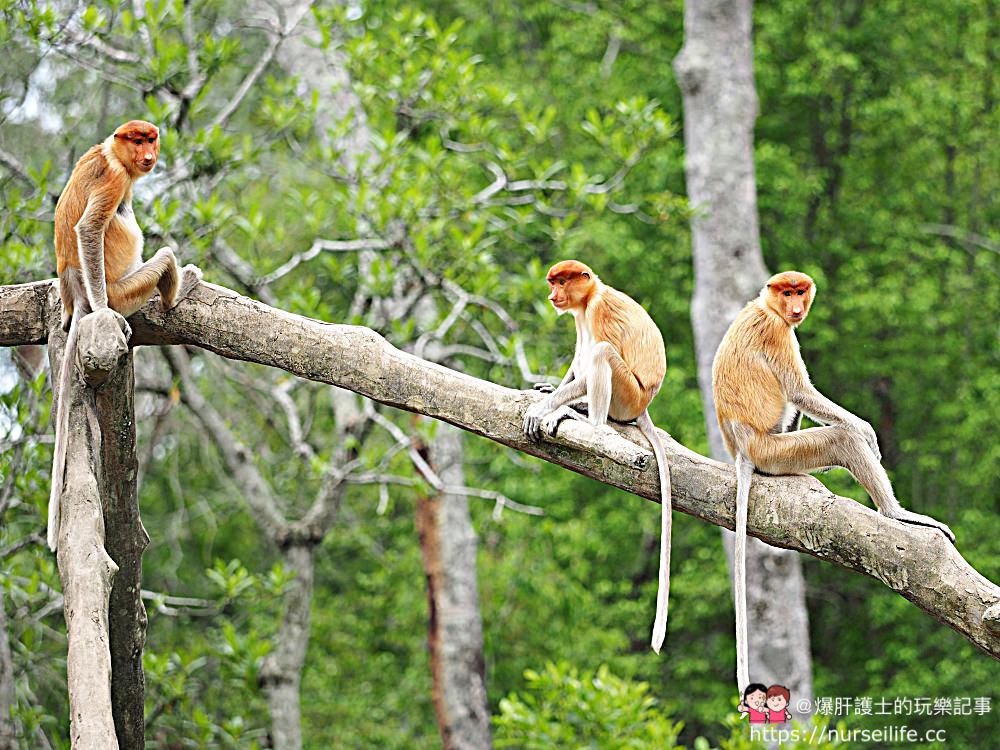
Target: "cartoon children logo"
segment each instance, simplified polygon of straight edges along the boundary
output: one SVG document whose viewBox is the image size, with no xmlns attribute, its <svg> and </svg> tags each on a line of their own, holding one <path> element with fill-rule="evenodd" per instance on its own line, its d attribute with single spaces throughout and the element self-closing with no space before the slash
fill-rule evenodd
<svg viewBox="0 0 1000 750">
<path fill-rule="evenodd" d="M 769 687 L 766 694 L 767 696 L 766 704 L 768 708 L 768 722 L 779 724 L 788 721 L 792 718 L 790 713 L 787 709 L 790 699 L 790 692 L 786 687 L 776 684 Z"/>
<path fill-rule="evenodd" d="M 738 707 L 738 712 L 748 714 L 750 724 L 779 724 L 789 721 L 792 717 L 787 708 L 790 701 L 790 691 L 785 687 L 777 684 L 767 687 L 761 683 L 751 683 L 744 690 L 742 699 Z"/>
<path fill-rule="evenodd" d="M 767 687 L 761 683 L 751 683 L 744 689 L 743 698 L 738 707 L 738 711 L 749 714 L 749 722 L 752 724 L 762 724 L 768 722 L 768 716 L 766 703 L 767 699 Z"/>
</svg>

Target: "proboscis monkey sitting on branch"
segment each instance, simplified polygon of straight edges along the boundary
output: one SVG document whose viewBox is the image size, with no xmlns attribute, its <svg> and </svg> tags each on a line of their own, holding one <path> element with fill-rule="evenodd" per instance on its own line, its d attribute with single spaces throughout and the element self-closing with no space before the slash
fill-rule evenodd
<svg viewBox="0 0 1000 750">
<path fill-rule="evenodd" d="M 802 272 L 783 272 L 770 278 L 758 297 L 746 305 L 729 328 L 718 349 L 713 363 L 713 389 L 718 421 L 726 447 L 735 459 L 737 482 L 734 567 L 737 655 L 737 682 L 741 694 L 749 683 L 745 553 L 749 492 L 753 470 L 774 475 L 806 473 L 836 466 L 846 468 L 865 488 L 883 516 L 940 530 L 952 543 L 955 537 L 948 526 L 927 516 L 903 509 L 897 500 L 883 465 L 876 435 L 870 424 L 824 397 L 811 383 L 793 330 L 807 317 L 815 294 L 815 282 Z M 802 413 L 826 426 L 798 430 Z"/>
<path fill-rule="evenodd" d="M 191 264 L 179 270 L 173 251 L 164 246 L 147 263 L 142 261 L 143 237 L 132 210 L 132 186 L 137 179 L 153 170 L 160 150 L 159 130 L 150 123 L 135 119 L 120 126 L 103 143 L 93 146 L 79 159 L 58 201 L 55 212 L 55 242 L 63 327 L 68 333 L 59 380 L 54 457 L 48 517 L 48 544 L 54 552 L 57 544 L 67 445 L 68 394 L 75 362 L 80 319 L 90 312 L 110 308 L 125 317 L 133 314 L 158 290 L 164 310 L 176 306 L 201 280 L 201 271 Z"/>
<path fill-rule="evenodd" d="M 614 430 L 607 424 L 608 418 L 621 422 L 635 421 L 643 435 L 650 442 L 658 468 L 661 494 L 661 530 L 657 604 L 651 646 L 658 653 L 665 637 L 669 587 L 671 517 L 671 495 L 669 466 L 647 408 L 659 390 L 666 372 L 665 348 L 661 333 L 646 311 L 629 296 L 604 284 L 589 267 L 576 260 L 565 260 L 554 265 L 546 276 L 550 291 L 549 300 L 558 314 L 572 313 L 576 326 L 576 348 L 571 365 L 559 386 L 546 398 L 532 405 L 525 414 L 523 429 L 528 436 L 537 437 L 542 429 L 554 436 L 561 421 L 568 418 L 581 419 L 581 414 L 566 405 L 587 395 L 590 422 L 598 429 Z M 552 391 L 551 386 L 543 386 L 543 390 Z"/>
</svg>

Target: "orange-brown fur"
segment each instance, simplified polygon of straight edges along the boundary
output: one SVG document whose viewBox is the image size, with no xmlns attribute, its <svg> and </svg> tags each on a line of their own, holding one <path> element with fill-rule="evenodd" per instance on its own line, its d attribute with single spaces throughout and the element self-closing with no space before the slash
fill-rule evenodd
<svg viewBox="0 0 1000 750">
<path fill-rule="evenodd" d="M 122 125 L 105 141 L 90 148 L 78 162 L 57 203 L 55 215 L 55 237 L 57 268 L 64 311 L 63 324 L 67 328 L 79 297 L 87 296 L 87 310 L 108 306 L 127 316 L 136 310 L 158 288 L 167 307 L 173 305 L 180 282 L 180 275 L 172 253 L 163 253 L 142 268 L 142 236 L 131 210 L 133 181 L 154 169 L 159 153 L 160 142 L 157 128 L 149 122 L 134 120 Z"/>
<path fill-rule="evenodd" d="M 815 294 L 815 284 L 804 274 L 790 272 L 773 277 L 766 288 L 768 293 L 747 304 L 729 328 L 718 349 L 713 370 L 713 386 L 717 415 L 727 449 L 735 456 L 737 443 L 733 433 L 733 424 L 747 425 L 758 434 L 779 432 L 787 406 L 791 400 L 787 382 L 782 382 L 775 373 L 784 373 L 799 385 L 808 382 L 808 377 L 793 330 L 807 316 Z"/>
<path fill-rule="evenodd" d="M 640 430 L 652 446 L 659 473 L 662 509 L 661 520 L 661 550 L 657 606 L 651 645 L 658 652 L 665 636 L 669 582 L 671 503 L 669 470 L 661 444 L 647 410 L 649 404 L 660 389 L 666 370 L 664 343 L 659 330 L 646 311 L 630 297 L 602 283 L 589 267 L 575 260 L 567 260 L 554 265 L 548 272 L 549 300 L 560 314 L 570 312 L 575 317 L 577 340 L 573 363 L 559 387 L 546 398 L 532 405 L 525 414 L 524 432 L 535 438 L 543 430 L 554 436 L 562 419 L 580 417 L 565 405 L 587 395 L 590 420 L 597 428 L 608 429 L 607 420 L 628 421 L 635 419 Z"/>
<path fill-rule="evenodd" d="M 79 318 L 92 311 L 109 307 L 127 318 L 159 290 L 163 309 L 170 309 L 199 282 L 202 273 L 192 265 L 179 270 L 172 249 L 163 247 L 145 264 L 142 260 L 143 237 L 132 211 L 132 186 L 137 178 L 152 171 L 158 158 L 160 145 L 158 129 L 148 121 L 132 120 L 122 125 L 102 143 L 91 147 L 77 163 L 57 203 L 55 213 L 55 243 L 64 329 L 68 331 L 58 392 L 55 448 L 49 510 L 48 542 L 52 550 L 56 549 L 59 522 L 59 505 L 65 467 L 67 416 L 66 403 L 76 356 L 77 324 Z"/>
<path fill-rule="evenodd" d="M 795 271 L 773 275 L 756 299 L 747 304 L 730 327 L 717 350 L 713 366 L 713 389 L 718 421 L 725 444 L 736 461 L 737 487 L 736 514 L 736 547 L 734 557 L 734 591 L 737 639 L 737 684 L 741 693 L 749 682 L 745 576 L 746 533 L 751 476 L 755 468 L 774 475 L 810 472 L 837 465 L 848 469 L 867 490 L 881 514 L 893 519 L 938 529 L 953 541 L 955 537 L 946 525 L 926 516 L 903 509 L 895 498 L 888 476 L 880 463 L 881 456 L 874 430 L 868 423 L 823 396 L 811 383 L 793 329 L 807 317 L 816 291 L 811 277 Z M 798 430 L 802 413 L 827 426 Z"/>
<path fill-rule="evenodd" d="M 617 421 L 630 421 L 638 417 L 648 406 L 659 389 L 666 372 L 665 347 L 659 330 L 644 308 L 627 295 L 605 284 L 584 264 L 570 260 L 555 264 L 547 275 L 550 291 L 549 300 L 558 311 L 576 313 L 577 327 L 584 326 L 590 330 L 594 343 L 608 342 L 622 359 L 625 368 L 615 368 L 610 416 Z"/>
</svg>

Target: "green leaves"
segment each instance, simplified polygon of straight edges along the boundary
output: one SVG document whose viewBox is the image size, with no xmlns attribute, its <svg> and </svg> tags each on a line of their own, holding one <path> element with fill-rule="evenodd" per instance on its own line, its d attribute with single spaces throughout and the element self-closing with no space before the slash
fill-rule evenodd
<svg viewBox="0 0 1000 750">
<path fill-rule="evenodd" d="M 596 672 L 581 672 L 565 663 L 547 663 L 542 672 L 527 670 L 523 673 L 526 684 L 523 693 L 512 693 L 500 701 L 500 712 L 494 719 L 496 747 L 522 748 L 526 750 L 548 750 L 552 748 L 601 748 L 605 750 L 663 750 L 675 747 L 682 725 L 673 723 L 659 711 L 646 683 L 623 680 L 613 675 L 606 666 L 599 667 Z"/>
</svg>

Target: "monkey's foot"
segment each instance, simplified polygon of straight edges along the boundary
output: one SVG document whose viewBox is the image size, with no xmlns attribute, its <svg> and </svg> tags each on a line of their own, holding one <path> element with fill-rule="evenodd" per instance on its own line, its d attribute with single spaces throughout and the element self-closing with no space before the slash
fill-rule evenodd
<svg viewBox="0 0 1000 750">
<path fill-rule="evenodd" d="M 201 282 L 203 274 L 200 268 L 192 264 L 187 264 L 181 270 L 181 281 L 178 294 L 178 299 L 185 297 Z"/>
<path fill-rule="evenodd" d="M 940 531 L 954 544 L 956 539 L 955 535 L 947 525 L 928 516 L 903 509 L 900 509 L 895 516 L 889 516 L 906 523 L 934 528 Z"/>
<path fill-rule="evenodd" d="M 552 384 L 545 382 L 543 383 L 538 383 L 534 384 L 533 389 L 540 392 L 548 394 L 554 392 L 555 388 Z"/>
<path fill-rule="evenodd" d="M 193 289 L 202 281 L 202 271 L 196 266 L 192 264 L 188 264 L 180 270 L 180 281 L 177 293 L 173 301 L 165 309 L 171 309 L 177 305 L 181 300 L 188 296 Z"/>
</svg>

